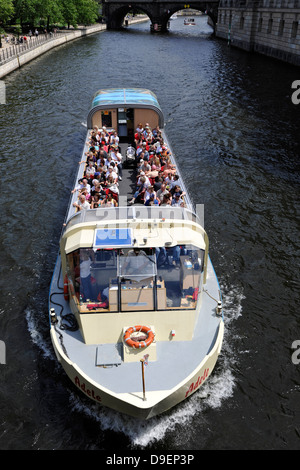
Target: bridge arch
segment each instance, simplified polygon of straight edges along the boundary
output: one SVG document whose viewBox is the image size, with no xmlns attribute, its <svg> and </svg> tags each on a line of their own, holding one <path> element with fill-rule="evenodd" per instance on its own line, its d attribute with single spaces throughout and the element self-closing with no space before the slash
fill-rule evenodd
<svg viewBox="0 0 300 470">
<path fill-rule="evenodd" d="M 125 16 L 131 11 L 142 11 L 148 16 L 151 22 L 151 30 L 164 32 L 168 30 L 168 23 L 171 16 L 179 10 L 184 10 L 187 5 L 184 1 L 176 0 L 171 1 L 161 0 L 157 0 L 150 2 L 144 2 L 141 0 L 139 2 L 135 3 L 123 0 L 106 0 L 103 4 L 104 10 L 103 12 L 106 17 L 107 25 L 107 29 L 121 29 L 122 27 Z M 211 19 L 214 26 L 217 22 L 219 0 L 207 0 L 205 1 L 195 1 L 188 4 L 189 8 L 203 12 L 206 12 Z"/>
<path fill-rule="evenodd" d="M 109 7 L 107 3 L 105 4 L 106 8 L 105 9 L 105 13 L 107 25 L 107 29 L 111 29 L 115 30 L 122 29 L 125 17 L 130 12 L 136 12 L 134 11 L 142 12 L 148 16 L 152 25 L 153 21 L 152 11 L 143 4 L 139 5 L 134 4 L 134 7 L 126 1 L 126 4 L 116 3 L 111 3 Z"/>
</svg>

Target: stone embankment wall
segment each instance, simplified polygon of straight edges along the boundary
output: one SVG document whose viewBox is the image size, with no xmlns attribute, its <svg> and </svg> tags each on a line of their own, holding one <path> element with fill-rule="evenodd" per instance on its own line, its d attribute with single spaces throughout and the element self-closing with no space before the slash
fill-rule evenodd
<svg viewBox="0 0 300 470">
<path fill-rule="evenodd" d="M 62 32 L 56 34 L 54 38 L 41 44 L 36 47 L 18 53 L 0 66 L 0 78 L 1 78 L 24 65 L 25 64 L 53 48 L 79 38 L 83 36 L 89 35 L 97 32 L 106 30 L 106 25 L 102 24 L 98 24 L 93 26 L 72 31 Z"/>
<path fill-rule="evenodd" d="M 216 29 L 216 36 L 227 40 L 229 44 L 248 51 L 254 51 L 296 65 L 300 66 L 300 0 L 220 0 L 218 15 L 218 21 Z"/>
</svg>

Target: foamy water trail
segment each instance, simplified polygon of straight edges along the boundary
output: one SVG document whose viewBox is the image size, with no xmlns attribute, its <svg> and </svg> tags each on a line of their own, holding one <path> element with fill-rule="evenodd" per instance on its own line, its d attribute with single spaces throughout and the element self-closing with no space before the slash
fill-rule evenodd
<svg viewBox="0 0 300 470">
<path fill-rule="evenodd" d="M 25 309 L 26 322 L 27 320 L 28 329 L 32 341 L 40 350 L 45 358 L 56 360 L 56 358 L 53 350 L 51 347 L 51 342 L 48 343 L 44 338 L 40 330 L 36 316 L 34 310 L 30 308 Z M 48 318 L 45 318 L 45 322 L 48 322 Z M 49 338 L 50 340 L 50 335 Z"/>
</svg>

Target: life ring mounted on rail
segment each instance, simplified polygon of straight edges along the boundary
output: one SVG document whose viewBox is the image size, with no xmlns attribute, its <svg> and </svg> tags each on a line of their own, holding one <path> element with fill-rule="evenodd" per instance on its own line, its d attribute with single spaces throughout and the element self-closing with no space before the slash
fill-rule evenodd
<svg viewBox="0 0 300 470">
<path fill-rule="evenodd" d="M 141 325 L 137 325 L 132 327 L 127 328 L 127 329 L 124 334 L 124 341 L 127 345 L 127 346 L 131 347 L 135 349 L 143 348 L 149 346 L 154 340 L 154 333 L 151 328 Z M 144 335 L 140 336 L 137 335 L 141 333 L 144 333 Z M 138 333 L 135 335 L 133 334 Z"/>
</svg>

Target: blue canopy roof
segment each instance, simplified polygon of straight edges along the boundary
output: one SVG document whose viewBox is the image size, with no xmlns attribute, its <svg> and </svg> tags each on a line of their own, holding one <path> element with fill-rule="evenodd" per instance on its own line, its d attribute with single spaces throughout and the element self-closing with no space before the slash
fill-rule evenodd
<svg viewBox="0 0 300 470">
<path fill-rule="evenodd" d="M 163 127 L 164 120 L 162 111 L 158 102 L 156 95 L 148 89 L 138 88 L 110 88 L 99 90 L 94 96 L 91 109 L 88 116 L 87 122 L 89 129 L 91 126 L 91 119 L 93 115 L 97 110 L 102 109 L 125 107 L 128 108 L 147 108 L 155 110 L 160 115 L 160 126 Z"/>
</svg>

